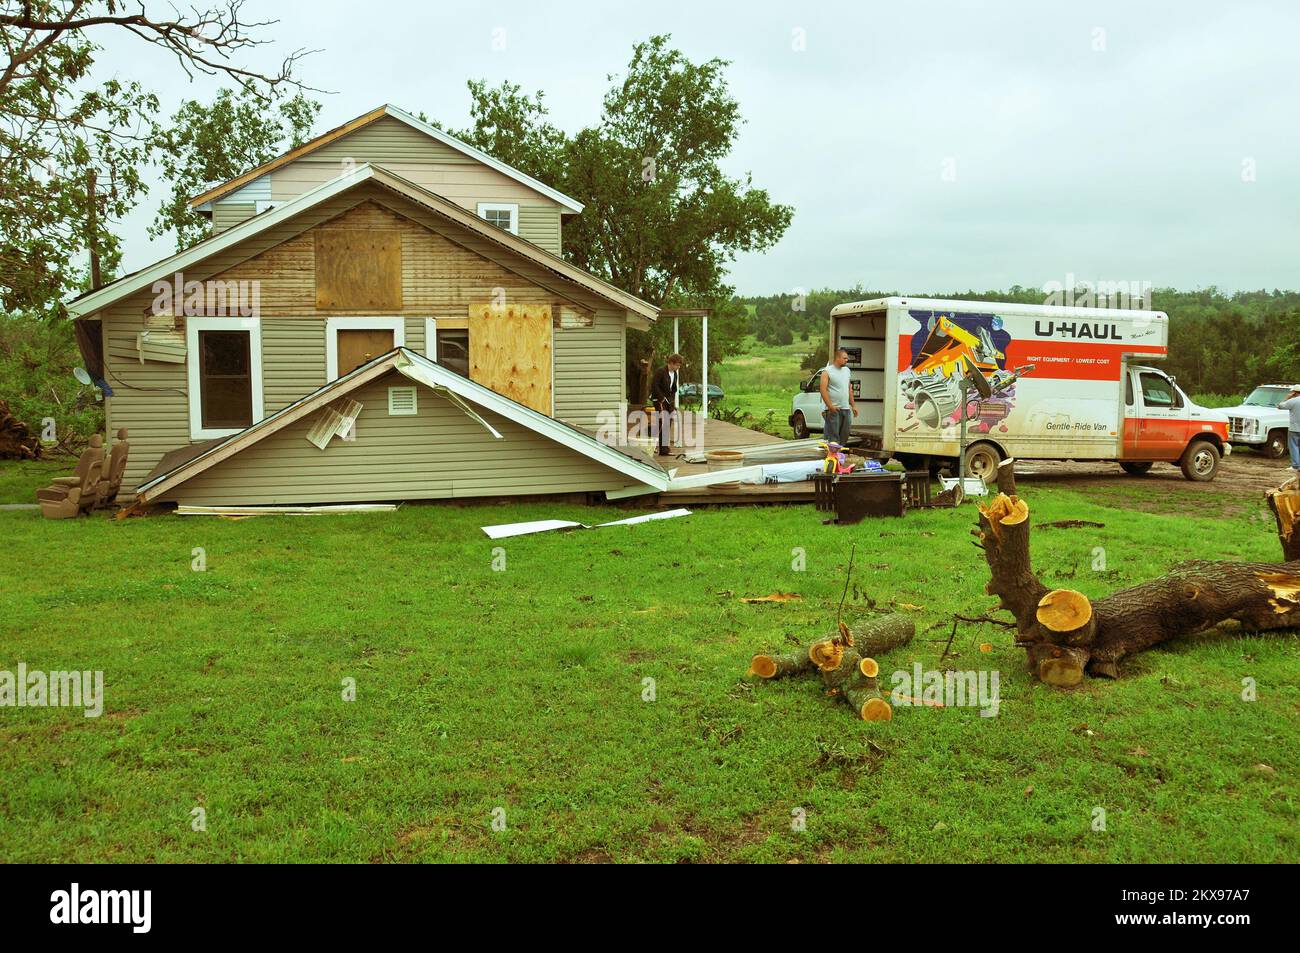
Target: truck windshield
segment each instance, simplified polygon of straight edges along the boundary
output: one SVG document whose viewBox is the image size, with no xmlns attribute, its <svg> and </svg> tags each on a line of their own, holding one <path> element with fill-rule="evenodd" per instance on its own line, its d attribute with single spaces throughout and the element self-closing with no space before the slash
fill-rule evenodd
<svg viewBox="0 0 1300 953">
<path fill-rule="evenodd" d="M 1245 406 L 1274 407 L 1284 399 L 1288 392 L 1286 388 L 1261 386 L 1256 388 L 1243 402 Z"/>
</svg>

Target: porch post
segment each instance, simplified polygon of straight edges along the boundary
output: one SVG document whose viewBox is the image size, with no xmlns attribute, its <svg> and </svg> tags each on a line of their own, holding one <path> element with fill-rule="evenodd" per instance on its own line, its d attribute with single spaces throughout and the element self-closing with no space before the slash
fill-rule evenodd
<svg viewBox="0 0 1300 953">
<path fill-rule="evenodd" d="M 708 316 L 707 311 L 702 317 L 702 362 L 703 366 L 702 373 L 702 412 L 707 428 L 709 394 L 708 389 Z"/>
</svg>

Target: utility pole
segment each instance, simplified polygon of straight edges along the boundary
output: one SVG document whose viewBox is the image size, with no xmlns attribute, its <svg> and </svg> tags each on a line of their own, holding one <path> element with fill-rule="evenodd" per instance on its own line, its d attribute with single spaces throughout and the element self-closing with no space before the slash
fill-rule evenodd
<svg viewBox="0 0 1300 953">
<path fill-rule="evenodd" d="M 87 223 L 87 238 L 91 277 L 91 290 L 97 290 L 102 286 L 98 242 L 96 171 L 93 167 L 87 170 L 87 200 L 88 204 Z"/>
</svg>

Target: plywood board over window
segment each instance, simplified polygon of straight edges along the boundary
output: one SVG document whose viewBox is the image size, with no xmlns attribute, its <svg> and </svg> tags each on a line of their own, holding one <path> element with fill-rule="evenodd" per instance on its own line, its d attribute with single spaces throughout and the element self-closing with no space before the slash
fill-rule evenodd
<svg viewBox="0 0 1300 953">
<path fill-rule="evenodd" d="M 485 304 L 471 306 L 469 310 L 469 378 L 511 399 L 548 415 L 552 414 L 552 307 L 548 304 L 516 304 L 502 305 Z"/>
<path fill-rule="evenodd" d="M 401 232 L 395 229 L 335 229 L 318 229 L 315 233 L 315 278 L 317 307 L 322 310 L 376 311 L 400 310 L 402 306 L 402 265 Z"/>
</svg>

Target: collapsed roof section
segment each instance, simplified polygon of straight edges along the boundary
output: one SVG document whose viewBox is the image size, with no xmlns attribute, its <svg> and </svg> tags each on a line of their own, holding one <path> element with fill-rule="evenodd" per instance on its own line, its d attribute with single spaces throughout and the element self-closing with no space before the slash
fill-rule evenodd
<svg viewBox="0 0 1300 953">
<path fill-rule="evenodd" d="M 493 440 L 505 440 L 491 419 L 497 415 L 582 456 L 634 483 L 660 492 L 668 487 L 669 474 L 649 459 L 634 451 L 623 450 L 599 440 L 595 435 L 540 413 L 456 373 L 404 347 L 399 347 L 356 369 L 232 436 L 170 453 L 136 490 L 138 502 L 157 501 L 173 493 L 182 485 L 333 403 L 395 371 L 447 400 Z M 359 500 L 366 496 L 363 488 L 355 493 Z"/>
</svg>

